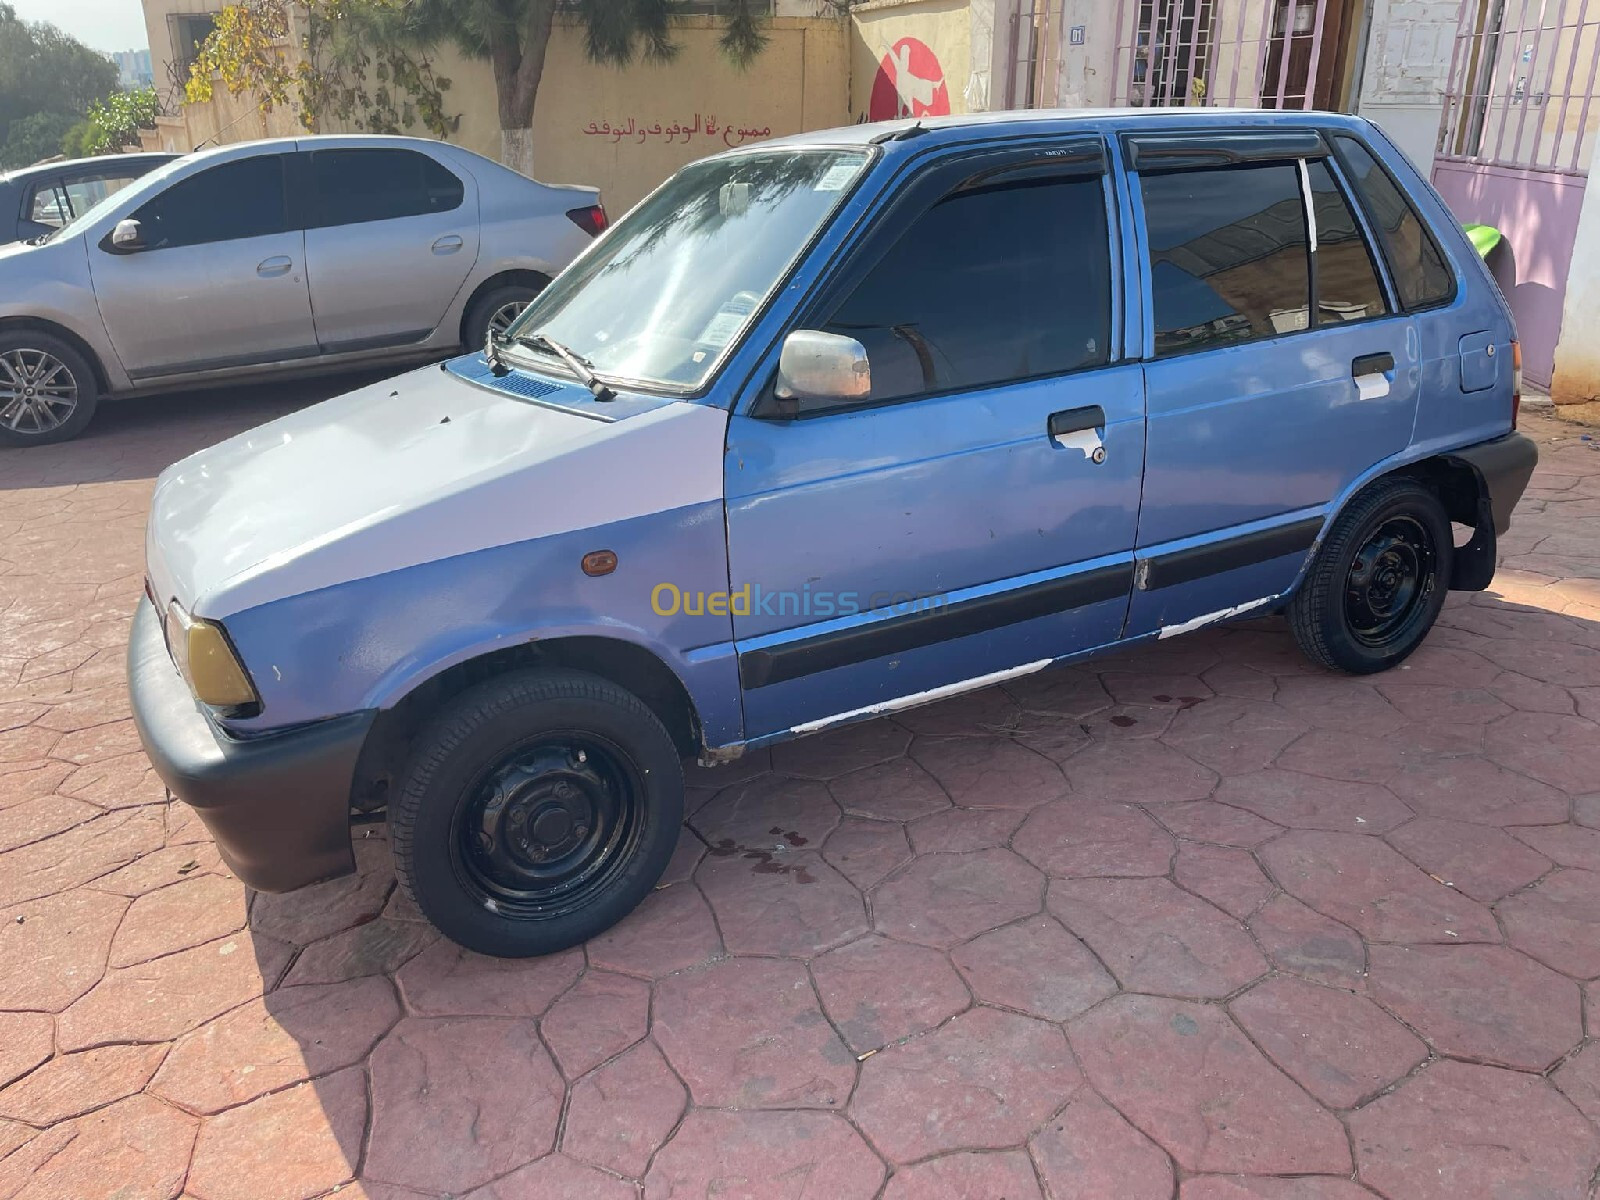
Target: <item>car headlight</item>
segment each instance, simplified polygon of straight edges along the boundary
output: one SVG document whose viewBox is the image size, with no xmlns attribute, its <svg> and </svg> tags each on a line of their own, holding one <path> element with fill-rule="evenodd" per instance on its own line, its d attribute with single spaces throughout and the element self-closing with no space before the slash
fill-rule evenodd
<svg viewBox="0 0 1600 1200">
<path fill-rule="evenodd" d="M 259 704 L 259 697 L 221 626 L 214 622 L 192 617 L 177 603 L 169 605 L 166 630 L 168 646 L 176 665 L 197 698 L 203 703 L 216 708 L 235 709 Z"/>
</svg>

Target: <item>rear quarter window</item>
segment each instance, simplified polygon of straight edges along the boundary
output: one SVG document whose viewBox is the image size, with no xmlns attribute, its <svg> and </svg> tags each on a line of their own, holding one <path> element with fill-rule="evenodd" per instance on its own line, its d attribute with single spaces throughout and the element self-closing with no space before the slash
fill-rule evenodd
<svg viewBox="0 0 1600 1200">
<path fill-rule="evenodd" d="M 1332 140 L 1379 240 L 1403 308 L 1410 311 L 1445 303 L 1455 295 L 1454 274 L 1419 213 L 1385 169 L 1360 140 L 1338 134 Z"/>
</svg>

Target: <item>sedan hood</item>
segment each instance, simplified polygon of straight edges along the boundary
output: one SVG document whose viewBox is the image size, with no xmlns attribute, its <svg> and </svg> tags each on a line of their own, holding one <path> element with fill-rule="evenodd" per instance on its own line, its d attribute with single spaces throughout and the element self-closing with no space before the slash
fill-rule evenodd
<svg viewBox="0 0 1600 1200">
<path fill-rule="evenodd" d="M 162 604 L 174 598 L 196 615 L 218 619 L 274 600 L 457 555 L 710 500 L 720 496 L 726 412 L 694 403 L 639 400 L 596 406 L 586 391 L 517 374 L 504 380 L 464 378 L 459 364 L 425 369 L 350 393 L 259 427 L 181 461 L 162 473 L 152 503 L 146 552 L 151 584 Z M 545 398 L 537 404 L 512 393 L 519 389 Z"/>
</svg>

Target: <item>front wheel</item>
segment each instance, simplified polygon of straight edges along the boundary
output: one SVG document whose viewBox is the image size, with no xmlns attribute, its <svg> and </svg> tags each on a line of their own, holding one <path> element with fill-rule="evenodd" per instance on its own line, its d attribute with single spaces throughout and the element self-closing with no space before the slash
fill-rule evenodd
<svg viewBox="0 0 1600 1200">
<path fill-rule="evenodd" d="M 1398 664 L 1417 648 L 1432 627 L 1446 598 L 1454 548 L 1449 520 L 1436 494 L 1415 480 L 1396 478 L 1380 481 L 1357 496 L 1337 518 L 1288 609 L 1292 631 L 1302 651 L 1320 665 L 1357 674 L 1376 673 Z"/>
<path fill-rule="evenodd" d="M 399 881 L 424 915 L 457 944 L 484 954 L 512 958 L 551 953 L 582 942 L 608 929 L 640 903 L 656 883 L 675 849 L 683 814 L 683 781 L 677 749 L 660 721 L 636 696 L 598 677 L 575 671 L 533 670 L 492 679 L 453 698 L 419 735 L 409 770 L 388 815 Z"/>
<path fill-rule="evenodd" d="M 89 364 L 75 347 L 53 334 L 28 327 L 0 334 L 0 445 L 22 447 L 56 443 L 76 437 L 90 422 L 98 402 L 98 382 Z"/>
</svg>

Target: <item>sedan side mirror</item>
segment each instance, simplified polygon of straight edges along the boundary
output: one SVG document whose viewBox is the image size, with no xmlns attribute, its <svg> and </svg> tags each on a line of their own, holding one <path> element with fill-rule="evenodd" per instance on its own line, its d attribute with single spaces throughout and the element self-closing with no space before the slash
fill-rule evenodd
<svg viewBox="0 0 1600 1200">
<path fill-rule="evenodd" d="M 792 406 L 804 401 L 864 401 L 871 396 L 871 375 L 867 352 L 860 342 L 850 337 L 814 330 L 795 330 L 788 335 L 782 347 L 775 391 L 776 398 Z"/>
<path fill-rule="evenodd" d="M 110 244 L 113 249 L 122 252 L 133 252 L 146 248 L 141 222 L 132 218 L 126 218 L 117 223 L 111 235 Z"/>
</svg>

